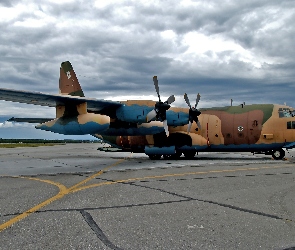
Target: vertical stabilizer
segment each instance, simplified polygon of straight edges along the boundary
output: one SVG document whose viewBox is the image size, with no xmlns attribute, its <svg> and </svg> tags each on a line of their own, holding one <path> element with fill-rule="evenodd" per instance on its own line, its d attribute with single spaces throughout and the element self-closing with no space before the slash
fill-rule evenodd
<svg viewBox="0 0 295 250">
<path fill-rule="evenodd" d="M 68 95 L 75 96 L 84 97 L 84 94 L 76 75 L 70 62 L 66 61 L 61 63 L 60 71 L 59 88 L 59 93 L 63 95 Z M 85 102 L 83 103 L 80 102 L 76 104 L 75 102 L 69 102 L 68 104 L 62 105 L 57 105 L 56 108 L 56 116 L 57 118 L 64 117 L 76 116 L 82 114 L 86 114 L 87 112 L 87 105 Z"/>
<path fill-rule="evenodd" d="M 67 61 L 61 63 L 60 71 L 59 88 L 60 94 L 64 95 L 68 95 L 84 97 L 84 95 L 83 91 L 81 87 L 71 64 L 69 61 Z"/>
</svg>

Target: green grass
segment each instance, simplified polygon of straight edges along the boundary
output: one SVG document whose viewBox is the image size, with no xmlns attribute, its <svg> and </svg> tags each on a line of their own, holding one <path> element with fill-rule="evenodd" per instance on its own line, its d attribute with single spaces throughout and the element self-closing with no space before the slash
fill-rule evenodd
<svg viewBox="0 0 295 250">
<path fill-rule="evenodd" d="M 31 147 L 48 146 L 52 146 L 57 145 L 57 144 L 51 143 L 0 143 L 0 148 L 8 148 L 25 147 Z M 64 145 L 62 144 L 58 144 L 59 145 Z"/>
</svg>

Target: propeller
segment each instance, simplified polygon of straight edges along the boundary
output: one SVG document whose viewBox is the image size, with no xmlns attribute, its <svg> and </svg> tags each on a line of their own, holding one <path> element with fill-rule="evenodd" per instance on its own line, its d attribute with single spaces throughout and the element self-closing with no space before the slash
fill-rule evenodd
<svg viewBox="0 0 295 250">
<path fill-rule="evenodd" d="M 175 99 L 174 95 L 172 95 L 164 102 L 161 101 L 161 97 L 160 97 L 158 81 L 157 76 L 154 76 L 153 79 L 154 84 L 159 100 L 155 105 L 155 108 L 147 114 L 147 123 L 156 117 L 156 120 L 162 121 L 167 136 L 169 136 L 168 126 L 166 116 L 166 111 L 170 108 L 170 104 L 174 102 L 175 100 Z"/>
<path fill-rule="evenodd" d="M 184 98 L 186 102 L 190 109 L 189 110 L 189 122 L 187 131 L 188 133 L 190 132 L 193 121 L 195 121 L 199 129 L 201 129 L 201 125 L 199 121 L 198 117 L 201 113 L 197 108 L 197 106 L 200 100 L 200 94 L 198 93 L 195 105 L 193 108 L 191 105 L 189 99 L 186 93 L 184 94 Z"/>
</svg>

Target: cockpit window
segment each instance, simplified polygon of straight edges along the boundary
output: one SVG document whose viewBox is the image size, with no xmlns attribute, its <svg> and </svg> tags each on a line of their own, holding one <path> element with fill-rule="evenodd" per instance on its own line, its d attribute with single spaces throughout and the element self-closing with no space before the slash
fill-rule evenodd
<svg viewBox="0 0 295 250">
<path fill-rule="evenodd" d="M 279 116 L 280 118 L 285 117 L 293 117 L 295 115 L 294 111 L 292 111 L 288 108 L 279 108 Z"/>
<path fill-rule="evenodd" d="M 288 122 L 287 123 L 287 129 L 295 129 L 295 121 L 290 121 Z"/>
</svg>

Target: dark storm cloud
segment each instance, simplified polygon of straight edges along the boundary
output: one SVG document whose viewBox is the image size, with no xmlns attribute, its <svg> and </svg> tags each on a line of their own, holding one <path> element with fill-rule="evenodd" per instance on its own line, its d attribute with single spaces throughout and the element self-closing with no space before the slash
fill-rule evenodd
<svg viewBox="0 0 295 250">
<path fill-rule="evenodd" d="M 1 6 L 7 7 L 11 7 L 17 3 L 21 1 L 22 0 L 1 0 L 0 5 Z"/>
<path fill-rule="evenodd" d="M 58 4 L 39 0 L 33 11 L 25 11 L 8 20 L 1 20 L 0 67 L 1 87 L 8 87 L 57 93 L 60 61 L 71 60 L 85 92 L 92 97 L 103 98 L 106 91 L 114 95 L 132 95 L 155 94 L 154 87 L 151 79 L 153 75 L 158 75 L 160 82 L 160 90 L 169 96 L 171 91 L 176 94 L 182 95 L 184 91 L 196 94 L 200 92 L 215 100 L 215 90 L 227 99 L 229 91 L 246 99 L 247 93 L 249 98 L 254 98 L 252 102 L 259 101 L 261 97 L 252 93 L 264 88 L 275 91 L 275 85 L 292 86 L 294 75 L 292 67 L 294 63 L 294 52 L 291 47 L 294 42 L 294 3 L 290 1 L 249 1 L 245 2 L 225 1 L 221 2 L 207 1 L 197 1 L 198 5 L 186 6 L 177 1 L 167 1 L 149 5 L 136 1 L 123 1 L 109 4 L 101 8 L 96 8 L 93 2 L 74 1 Z M 240 53 L 235 48 L 218 51 L 213 47 L 204 52 L 199 52 L 184 59 L 182 57 L 190 47 L 182 41 L 189 32 L 198 32 L 210 38 L 221 38 L 237 44 L 254 56 L 242 61 Z M 164 37 L 162 32 L 169 30 L 174 31 L 174 37 Z M 25 24 L 31 19 L 40 20 L 40 25 L 31 25 Z M 13 8 L 21 0 L 10 4 L 6 1 L 4 6 Z M 258 61 L 259 67 L 253 65 L 254 61 Z M 196 39 L 196 46 L 203 46 Z"/>
<path fill-rule="evenodd" d="M 88 1 L 76 0 L 61 1 L 5 0 L 0 2 L 0 87 L 33 91 L 57 93 L 60 63 L 67 60 L 71 61 L 86 96 L 96 98 L 109 98 L 126 99 L 126 95 L 140 99 L 152 96 L 157 101 L 157 97 L 152 79 L 153 75 L 158 75 L 161 96 L 163 100 L 172 94 L 176 95 L 175 105 L 187 107 L 182 95 L 187 92 L 192 103 L 198 93 L 202 94 L 199 107 L 230 105 L 230 99 L 234 99 L 234 105 L 256 103 L 285 103 L 294 107 L 295 52 L 293 48 L 295 43 L 295 4 L 293 0 L 287 0 L 211 1 L 145 1 Z M 0 101 L 1 114 L 28 117 L 54 116 L 56 110 L 37 106 Z M 14 133 L 13 127 L 1 131 L 6 134 L 8 130 Z M 18 126 L 18 131 L 24 134 L 22 129 Z M 35 130 L 27 133 L 36 134 Z"/>
</svg>

